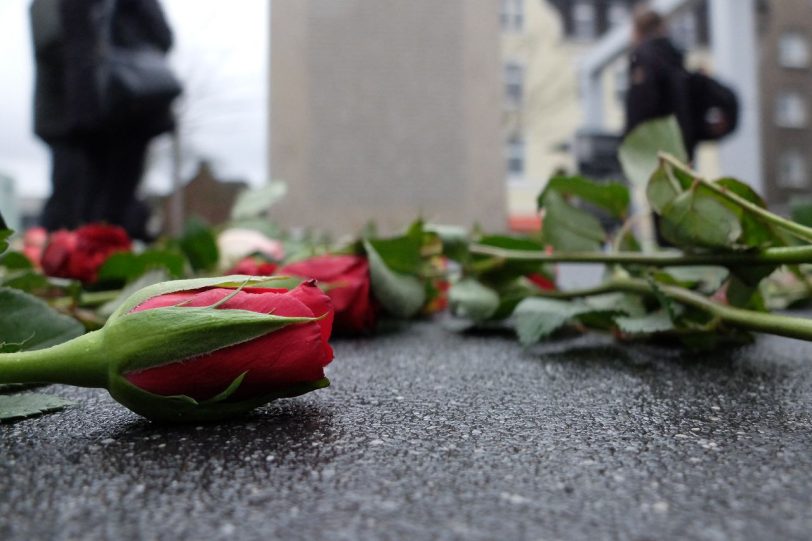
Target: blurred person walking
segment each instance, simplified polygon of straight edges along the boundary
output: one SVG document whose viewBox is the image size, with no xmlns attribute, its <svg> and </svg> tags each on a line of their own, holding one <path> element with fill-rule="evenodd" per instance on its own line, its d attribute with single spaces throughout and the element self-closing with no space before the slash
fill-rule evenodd
<svg viewBox="0 0 812 541">
<path fill-rule="evenodd" d="M 701 71 L 691 72 L 684 67 L 684 55 L 667 36 L 667 26 L 660 13 L 643 6 L 635 11 L 633 22 L 632 49 L 630 57 L 629 80 L 629 90 L 626 96 L 626 135 L 641 123 L 657 118 L 674 115 L 681 129 L 684 145 L 691 161 L 694 157 L 698 142 L 718 140 L 731 133 L 738 124 L 739 105 L 736 95 L 732 90 Z"/>
<path fill-rule="evenodd" d="M 52 192 L 41 217 L 42 225 L 49 230 L 73 228 L 85 223 L 104 222 L 123 226 L 132 237 L 146 239 L 149 210 L 135 195 L 143 173 L 146 153 L 150 139 L 175 127 L 170 103 L 182 92 L 164 57 L 172 44 L 172 32 L 157 0 L 33 0 L 30 9 L 36 66 L 34 113 L 34 132 L 50 146 L 52 162 Z"/>
<path fill-rule="evenodd" d="M 633 46 L 630 57 L 629 80 L 629 89 L 626 96 L 626 135 L 640 124 L 653 119 L 674 115 L 681 129 L 684 143 L 689 156 L 693 158 L 697 143 L 693 116 L 691 112 L 689 80 L 684 65 L 684 55 L 667 36 L 667 25 L 660 14 L 644 6 L 634 12 L 632 30 L 632 42 Z"/>
</svg>

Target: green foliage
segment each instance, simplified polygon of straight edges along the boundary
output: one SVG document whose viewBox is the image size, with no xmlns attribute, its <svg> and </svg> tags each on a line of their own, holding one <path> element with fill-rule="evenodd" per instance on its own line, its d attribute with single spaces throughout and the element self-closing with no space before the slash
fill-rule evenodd
<svg viewBox="0 0 812 541">
<path fill-rule="evenodd" d="M 426 296 L 425 288 L 420 280 L 414 276 L 398 273 L 392 270 L 369 241 L 363 241 L 369 264 L 371 285 L 373 294 L 389 314 L 395 317 L 407 319 L 417 314 L 424 304 Z"/>
<path fill-rule="evenodd" d="M 685 249 L 710 248 L 729 250 L 760 249 L 773 246 L 783 246 L 789 243 L 788 236 L 778 230 L 762 216 L 755 215 L 751 210 L 723 194 L 731 194 L 761 209 L 767 208 L 764 201 L 751 187 L 735 179 L 723 178 L 710 183 L 702 182 L 686 166 L 676 164 L 672 161 L 662 160 L 659 167 L 652 175 L 647 188 L 647 193 L 651 206 L 662 218 L 662 233 L 668 240 Z"/>
<path fill-rule="evenodd" d="M 436 235 L 442 243 L 443 254 L 450 259 L 461 262 L 467 260 L 469 256 L 468 247 L 470 240 L 470 235 L 467 229 L 459 226 L 431 224 L 426 224 L 425 230 Z"/>
<path fill-rule="evenodd" d="M 544 222 L 542 233 L 545 244 L 551 245 L 557 251 L 593 251 L 600 250 L 606 239 L 606 235 L 598 219 L 589 212 L 575 207 L 568 203 L 559 192 L 552 191 L 547 193 L 543 200 Z"/>
<path fill-rule="evenodd" d="M 32 270 L 18 272 L 12 273 L 2 280 L 2 286 L 21 290 L 30 293 L 35 293 L 44 290 L 50 286 L 49 279 L 36 271 Z"/>
<path fill-rule="evenodd" d="M 806 197 L 798 197 L 790 199 L 790 211 L 791 219 L 796 222 L 809 227 L 812 227 L 812 198 Z"/>
<path fill-rule="evenodd" d="M 770 224 L 755 216 L 738 205 L 725 200 L 728 206 L 737 216 L 741 224 L 742 232 L 739 242 L 748 248 L 767 248 L 765 247 L 787 245 L 789 239 L 782 235 Z M 766 203 L 750 186 L 736 179 L 730 178 L 723 178 L 715 181 L 715 184 L 751 203 L 761 208 L 767 209 Z"/>
<path fill-rule="evenodd" d="M 620 147 L 618 157 L 627 178 L 633 185 L 645 186 L 651 175 L 658 168 L 658 153 L 663 152 L 674 155 L 679 161 L 687 162 L 687 153 L 684 146 L 680 129 L 675 117 L 672 116 L 644 123 L 635 128 L 625 139 Z"/>
<path fill-rule="evenodd" d="M 196 271 L 212 270 L 217 264 L 219 257 L 219 253 L 214 232 L 202 221 L 192 217 L 187 223 L 183 234 L 179 241 L 179 246 L 188 259 L 192 267 Z"/>
<path fill-rule="evenodd" d="M 536 272 L 544 272 L 544 266 L 537 261 L 509 260 L 494 261 L 490 258 L 478 256 L 475 261 L 490 263 L 480 270 L 475 265 L 468 269 L 469 274 L 477 275 L 484 282 L 497 288 L 504 287 L 518 278 Z M 502 235 L 487 235 L 476 240 L 478 244 L 495 248 L 543 253 L 544 245 L 538 240 L 526 237 Z"/>
<path fill-rule="evenodd" d="M 569 324 L 577 322 L 593 328 L 608 329 L 615 327 L 618 319 L 628 322 L 643 321 L 647 316 L 644 306 L 638 296 L 622 293 L 610 293 L 591 296 L 582 299 L 566 300 L 536 297 L 523 300 L 516 308 L 513 314 L 514 324 L 521 343 L 526 346 L 531 345 L 550 336 L 554 332 Z"/>
<path fill-rule="evenodd" d="M 742 234 L 742 226 L 737 216 L 712 193 L 700 188 L 689 190 L 678 195 L 662 208 L 661 234 L 675 245 L 689 249 L 704 248 L 733 249 Z"/>
<path fill-rule="evenodd" d="M 452 313 L 457 316 L 469 319 L 475 322 L 479 322 L 487 320 L 495 314 L 500 305 L 500 296 L 496 291 L 483 285 L 478 281 L 472 278 L 466 278 L 452 285 L 449 292 L 449 303 Z"/>
<path fill-rule="evenodd" d="M 0 257 L 0 266 L 4 270 L 0 270 L 0 285 L 32 293 L 42 291 L 49 287 L 49 282 L 47 278 L 34 268 L 33 264 L 30 261 L 23 253 L 13 252 L 7 252 Z"/>
<path fill-rule="evenodd" d="M 708 293 L 712 293 L 718 290 L 729 276 L 729 272 L 726 268 L 711 266 L 683 266 L 679 267 L 665 267 L 660 271 L 669 277 L 666 278 L 655 272 L 658 282 L 670 283 L 691 289 L 696 289 Z"/>
<path fill-rule="evenodd" d="M 13 234 L 12 230 L 0 227 L 0 255 L 8 248 L 8 238 Z"/>
<path fill-rule="evenodd" d="M 182 255 L 173 251 L 150 249 L 138 254 L 130 252 L 121 252 L 111 255 L 105 262 L 99 272 L 99 282 L 111 281 L 128 283 L 138 278 L 150 270 L 162 269 L 172 278 L 182 278 L 186 262 L 186 258 Z"/>
<path fill-rule="evenodd" d="M 0 304 L 3 308 L 0 312 L 0 353 L 33 350 L 46 348 L 66 341 L 84 334 L 84 327 L 75 319 L 58 313 L 38 298 L 15 289 L 0 287 Z"/>
<path fill-rule="evenodd" d="M 280 182 L 271 182 L 259 188 L 251 189 L 246 189 L 239 194 L 231 211 L 231 217 L 232 221 L 239 221 L 250 220 L 258 218 L 263 218 L 270 208 L 284 198 L 287 193 L 287 184 Z"/>
<path fill-rule="evenodd" d="M 621 332 L 631 335 L 648 335 L 671 331 L 676 329 L 672 319 L 666 310 L 661 310 L 640 316 L 618 316 L 614 320 Z"/>
<path fill-rule="evenodd" d="M 50 395 L 31 393 L 26 394 L 4 395 L 0 395 L 0 421 L 5 422 L 20 420 L 40 415 L 46 413 L 58 411 L 74 404 L 73 402 L 56 396 Z"/>
<path fill-rule="evenodd" d="M 420 239 L 410 236 L 402 236 L 389 239 L 371 239 L 367 241 L 375 250 L 375 251 L 388 268 L 395 272 L 404 274 L 417 275 L 420 271 L 423 262 L 420 253 L 421 243 Z"/>
<path fill-rule="evenodd" d="M 527 298 L 518 304 L 514 312 L 515 328 L 521 345 L 528 346 L 548 337 L 554 332 L 577 318 L 589 315 L 609 314 L 616 313 L 616 310 L 608 310 L 591 306 L 586 302 L 582 300 L 569 301 L 545 298 Z"/>
<path fill-rule="evenodd" d="M 10 287 L 0 287 L 0 353 L 6 353 L 44 349 L 61 343 L 84 334 L 84 326 L 73 318 L 59 314 L 38 298 Z M 18 420 L 60 410 L 74 403 L 55 396 L 29 393 L 30 394 L 0 395 L 0 421 L 5 422 Z M 23 389 L 31 385 L 8 384 L 0 386 L 0 394 Z M 27 271 L 25 276 L 45 278 Z M 21 280 L 19 275 L 15 280 Z"/>
<path fill-rule="evenodd" d="M 9 270 L 32 270 L 34 267 L 30 260 L 22 253 L 11 251 L 0 256 L 0 266 L 4 267 Z"/>
<path fill-rule="evenodd" d="M 553 176 L 548 182 L 538 199 L 538 207 L 543 209 L 546 197 L 554 191 L 565 198 L 574 196 L 605 211 L 614 218 L 623 219 L 628 213 L 630 201 L 630 194 L 628 188 L 619 182 L 598 182 L 579 176 Z"/>
</svg>

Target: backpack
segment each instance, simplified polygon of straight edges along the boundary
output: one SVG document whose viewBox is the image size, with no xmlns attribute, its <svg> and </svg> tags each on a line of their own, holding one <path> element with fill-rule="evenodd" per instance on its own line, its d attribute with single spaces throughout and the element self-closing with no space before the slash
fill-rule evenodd
<svg viewBox="0 0 812 541">
<path fill-rule="evenodd" d="M 736 129 L 739 118 L 739 102 L 735 93 L 732 89 L 713 78 L 701 72 L 690 72 L 688 82 L 691 112 L 697 141 L 714 141 L 725 137 Z"/>
</svg>

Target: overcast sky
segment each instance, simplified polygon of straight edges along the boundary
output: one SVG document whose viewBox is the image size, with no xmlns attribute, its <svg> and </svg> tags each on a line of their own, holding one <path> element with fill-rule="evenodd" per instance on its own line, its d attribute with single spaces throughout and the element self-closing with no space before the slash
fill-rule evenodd
<svg viewBox="0 0 812 541">
<path fill-rule="evenodd" d="M 170 58 L 186 86 L 185 101 L 181 118 L 187 158 L 184 168 L 187 175 L 193 172 L 195 157 L 205 157 L 212 161 L 218 174 L 226 179 L 244 179 L 256 185 L 266 181 L 267 68 L 269 55 L 269 0 L 161 0 L 175 33 L 175 48 Z M 0 0 L 0 143 L 0 173 L 16 179 L 18 195 L 46 196 L 49 192 L 49 163 L 47 147 L 32 136 L 32 93 L 34 72 L 28 16 L 29 0 Z M 151 161 L 153 165 L 144 186 L 153 191 L 165 192 L 169 189 L 168 142 L 160 139 L 155 142 Z"/>
</svg>

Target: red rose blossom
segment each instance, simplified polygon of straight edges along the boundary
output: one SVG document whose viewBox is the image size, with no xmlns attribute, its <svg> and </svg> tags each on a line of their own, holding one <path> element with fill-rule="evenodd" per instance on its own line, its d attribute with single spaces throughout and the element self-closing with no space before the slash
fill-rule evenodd
<svg viewBox="0 0 812 541">
<path fill-rule="evenodd" d="M 225 274 L 234 274 L 254 276 L 270 276 L 274 274 L 278 267 L 276 263 L 265 261 L 256 257 L 248 256 L 239 261 L 236 265 Z"/>
<path fill-rule="evenodd" d="M 48 233 L 43 227 L 35 227 L 27 230 L 23 236 L 23 245 L 22 252 L 36 268 L 40 268 L 43 251 L 46 245 L 48 238 Z"/>
<path fill-rule="evenodd" d="M 448 258 L 444 256 L 436 256 L 430 260 L 430 265 L 433 270 L 441 275 L 441 276 L 430 281 L 430 295 L 426 304 L 423 308 L 423 313 L 427 315 L 435 314 L 443 311 L 447 309 L 449 305 L 449 293 L 451 285 L 447 277 L 448 273 Z"/>
<path fill-rule="evenodd" d="M 50 276 L 68 278 L 79 280 L 85 283 L 91 283 L 96 281 L 98 271 L 110 255 L 117 252 L 125 252 L 131 250 L 131 241 L 124 229 L 117 226 L 92 224 L 81 227 L 74 231 L 61 230 L 53 233 L 42 255 L 42 267 L 45 274 Z"/>
<path fill-rule="evenodd" d="M 313 282 L 306 282 L 292 290 L 260 288 L 245 288 L 219 306 L 216 310 L 242 310 L 288 317 L 317 317 L 316 321 L 292 324 L 254 339 L 191 358 L 173 360 L 165 364 L 122 374 L 128 381 L 143 390 L 163 396 L 185 395 L 198 400 L 207 400 L 219 394 L 244 372 L 245 376 L 232 399 L 244 399 L 259 396 L 297 384 L 314 382 L 324 378 L 323 368 L 333 359 L 333 352 L 328 342 L 333 320 L 333 312 L 330 300 Z M 193 308 L 211 306 L 235 292 L 231 289 L 212 288 L 199 290 L 180 291 L 151 298 L 133 309 L 130 313 L 174 306 Z"/>
<path fill-rule="evenodd" d="M 335 309 L 335 326 L 337 331 L 347 333 L 358 333 L 371 330 L 376 324 L 376 313 L 370 294 L 370 279 L 368 261 L 363 257 L 351 255 L 323 255 L 290 264 L 279 270 L 279 274 L 296 276 L 318 280 L 326 289 Z"/>
<path fill-rule="evenodd" d="M 532 273 L 526 277 L 535 285 L 541 289 L 551 291 L 556 289 L 556 285 L 554 281 L 550 278 L 539 273 Z"/>
</svg>

